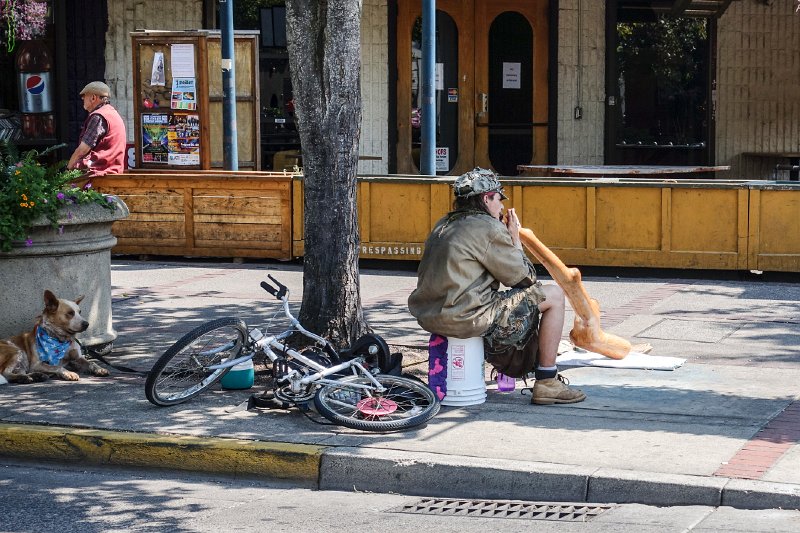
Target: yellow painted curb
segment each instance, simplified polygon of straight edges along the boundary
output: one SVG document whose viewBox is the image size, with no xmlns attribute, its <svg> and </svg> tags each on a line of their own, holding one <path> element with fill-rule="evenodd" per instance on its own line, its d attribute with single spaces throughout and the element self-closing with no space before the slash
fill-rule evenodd
<svg viewBox="0 0 800 533">
<path fill-rule="evenodd" d="M 150 433 L 140 433 L 71 428 L 67 427 L 0 423 L 0 455 L 28 459 L 62 460 L 95 464 L 150 467 L 241 475 L 260 475 L 275 478 L 318 482 L 321 455 L 328 447 L 311 445 L 253 441 L 236 439 L 183 436 L 168 436 Z"/>
</svg>

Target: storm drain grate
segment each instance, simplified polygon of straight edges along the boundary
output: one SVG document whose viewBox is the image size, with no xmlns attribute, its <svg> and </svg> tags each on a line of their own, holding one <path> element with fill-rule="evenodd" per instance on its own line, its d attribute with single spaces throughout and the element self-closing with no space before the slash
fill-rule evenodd
<svg viewBox="0 0 800 533">
<path fill-rule="evenodd" d="M 414 503 L 391 509 L 387 512 L 417 514 L 493 518 L 500 518 L 580 522 L 586 522 L 612 508 L 612 505 L 596 505 L 573 503 L 528 502 L 492 500 L 441 499 L 427 498 Z"/>
</svg>

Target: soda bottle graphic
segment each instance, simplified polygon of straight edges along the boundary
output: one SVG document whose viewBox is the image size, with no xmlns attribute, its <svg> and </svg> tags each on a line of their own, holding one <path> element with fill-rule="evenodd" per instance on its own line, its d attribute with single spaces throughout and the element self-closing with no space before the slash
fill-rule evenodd
<svg viewBox="0 0 800 533">
<path fill-rule="evenodd" d="M 53 64 L 50 53 L 45 43 L 39 40 L 30 40 L 22 43 L 18 50 L 16 63 L 19 86 L 19 107 L 22 114 L 23 134 L 27 137 L 37 137 L 43 133 L 44 121 L 44 115 L 53 112 L 53 106 L 51 73 Z M 47 134 L 54 130 L 48 120 Z"/>
</svg>

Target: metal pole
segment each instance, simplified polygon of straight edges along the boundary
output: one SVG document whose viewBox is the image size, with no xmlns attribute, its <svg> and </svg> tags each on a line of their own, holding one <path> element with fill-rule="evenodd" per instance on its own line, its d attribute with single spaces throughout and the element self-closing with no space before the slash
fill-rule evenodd
<svg viewBox="0 0 800 533">
<path fill-rule="evenodd" d="M 421 117 L 421 141 L 420 170 L 422 175 L 436 175 L 435 165 L 436 131 L 435 127 L 436 121 L 435 95 L 436 19 L 436 0 L 423 0 L 422 13 L 422 102 Z"/>
<path fill-rule="evenodd" d="M 221 53 L 222 82 L 223 94 L 223 136 L 224 170 L 238 170 L 238 141 L 236 107 L 234 51 L 233 0 L 220 0 Z"/>
</svg>

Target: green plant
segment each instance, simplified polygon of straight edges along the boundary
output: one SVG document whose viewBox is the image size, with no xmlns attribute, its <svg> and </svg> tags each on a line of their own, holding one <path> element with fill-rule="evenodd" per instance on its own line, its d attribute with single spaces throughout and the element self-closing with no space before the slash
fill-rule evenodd
<svg viewBox="0 0 800 533">
<path fill-rule="evenodd" d="M 116 208 L 116 203 L 111 198 L 91 188 L 91 182 L 79 187 L 75 182 L 84 178 L 81 170 L 66 170 L 64 161 L 49 165 L 42 164 L 40 160 L 43 156 L 65 145 L 53 146 L 40 153 L 34 149 L 20 154 L 15 146 L 5 141 L 0 141 L 0 251 L 6 252 L 10 250 L 15 242 L 23 242 L 29 247 L 32 243 L 29 234 L 31 228 L 37 220 L 44 218 L 55 228 L 61 231 L 58 221 L 63 208 L 67 210 L 64 216 L 71 218 L 70 206 L 81 204 L 96 203 L 110 209 Z"/>
</svg>

